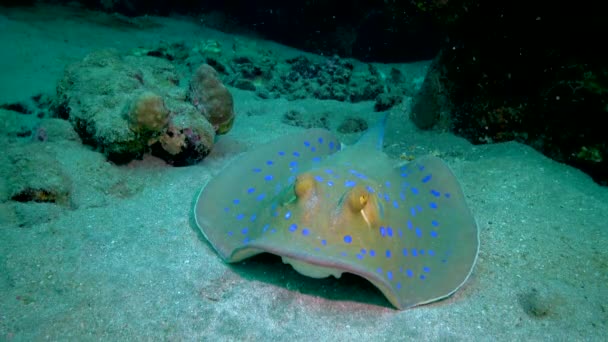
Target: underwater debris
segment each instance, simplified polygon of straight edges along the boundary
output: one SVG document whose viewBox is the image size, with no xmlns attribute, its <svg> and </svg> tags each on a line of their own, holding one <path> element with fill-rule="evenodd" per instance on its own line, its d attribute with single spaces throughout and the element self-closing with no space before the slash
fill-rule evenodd
<svg viewBox="0 0 608 342">
<path fill-rule="evenodd" d="M 330 113 L 326 112 L 318 113 L 306 113 L 306 114 L 294 109 L 289 110 L 283 114 L 281 121 L 286 124 L 297 127 L 310 128 L 324 128 L 329 129 L 329 119 Z"/>
<path fill-rule="evenodd" d="M 534 318 L 544 318 L 548 316 L 553 313 L 555 309 L 554 307 L 555 303 L 554 299 L 549 296 L 534 288 L 524 293 L 520 294 L 519 299 L 519 303 L 527 315 Z"/>
<path fill-rule="evenodd" d="M 357 117 L 348 117 L 340 124 L 338 128 L 338 132 L 345 134 L 350 133 L 357 133 L 362 132 L 368 129 L 368 124 L 364 119 Z"/>
<path fill-rule="evenodd" d="M 34 143 L 11 149 L 8 156 L 11 166 L 11 171 L 8 176 L 8 196 L 10 200 L 21 202 L 54 203 L 65 206 L 71 206 L 71 195 L 72 181 L 52 154 L 46 149 L 44 144 L 37 144 Z"/>
</svg>

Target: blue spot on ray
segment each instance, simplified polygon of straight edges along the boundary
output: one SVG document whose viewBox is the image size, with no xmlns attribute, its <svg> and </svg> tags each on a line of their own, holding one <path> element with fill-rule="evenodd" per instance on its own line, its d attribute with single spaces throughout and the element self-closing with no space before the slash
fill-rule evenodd
<svg viewBox="0 0 608 342">
<path fill-rule="evenodd" d="M 351 180 L 346 180 L 348 181 L 345 181 L 344 185 L 347 187 L 354 187 L 356 184 L 356 182 Z"/>
</svg>

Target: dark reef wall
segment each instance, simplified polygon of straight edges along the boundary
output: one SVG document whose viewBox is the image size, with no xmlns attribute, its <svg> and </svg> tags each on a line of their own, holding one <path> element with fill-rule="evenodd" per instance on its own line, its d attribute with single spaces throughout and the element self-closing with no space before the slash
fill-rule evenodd
<svg viewBox="0 0 608 342">
<path fill-rule="evenodd" d="M 356 0 L 352 1 L 284 0 L 165 1 L 153 0 L 83 0 L 86 7 L 133 16 L 147 14 L 165 15 L 179 13 L 195 16 L 205 24 L 230 32 L 249 32 L 292 46 L 327 56 L 352 57 L 364 61 L 387 62 L 405 62 L 436 58 L 427 92 L 442 92 L 450 106 L 451 117 L 440 120 L 439 115 L 429 115 L 438 122 L 425 120 L 425 128 L 438 127 L 451 130 L 477 144 L 515 140 L 531 145 L 552 158 L 575 166 L 590 174 L 599 184 L 608 184 L 608 53 L 604 45 L 608 32 L 602 2 L 556 2 L 453 0 Z M 427 101 L 436 101 L 439 97 L 432 94 L 422 94 Z M 431 111 L 439 106 L 428 105 L 419 107 Z M 420 112 L 417 119 L 425 119 Z"/>
<path fill-rule="evenodd" d="M 78 2 L 87 7 L 132 16 L 147 14 L 167 15 L 173 13 L 200 15 L 206 23 L 218 26 L 223 29 L 248 29 L 273 40 L 309 51 L 330 56 L 336 54 L 342 57 L 353 57 L 364 61 L 405 62 L 433 58 L 440 46 L 440 26 L 436 25 L 446 13 L 453 13 L 446 0 L 434 1 L 423 0 L 409 1 L 358 0 L 351 1 L 269 0 L 252 1 L 248 0 L 200 1 L 178 0 L 169 1 L 150 0 L 83 0 Z M 52 0 L 46 2 L 63 3 L 74 3 L 66 0 Z"/>
<path fill-rule="evenodd" d="M 497 142 L 515 140 L 531 145 L 553 159 L 573 165 L 585 171 L 601 184 L 608 185 L 608 63 L 608 52 L 603 44 L 608 30 L 603 12 L 597 5 L 545 3 L 494 2 L 493 4 L 476 6 L 468 15 L 471 20 L 460 20 L 450 33 L 450 43 L 443 47 L 439 63 L 443 68 L 444 85 L 454 108 L 451 129 L 475 143 Z"/>
</svg>

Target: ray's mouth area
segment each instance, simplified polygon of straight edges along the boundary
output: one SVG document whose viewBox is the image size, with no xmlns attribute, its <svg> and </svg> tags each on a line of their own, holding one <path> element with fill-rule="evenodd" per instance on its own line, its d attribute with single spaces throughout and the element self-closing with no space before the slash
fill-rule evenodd
<svg viewBox="0 0 608 342">
<path fill-rule="evenodd" d="M 393 307 L 384 296 L 381 291 L 365 278 L 349 272 L 344 272 L 339 279 L 330 276 L 325 278 L 313 278 L 300 274 L 288 264 L 284 264 L 280 256 L 270 253 L 261 253 L 238 263 L 230 264 L 231 269 L 248 281 L 260 281 L 293 292 L 320 298 L 331 301 L 345 301 L 377 306 L 389 309 Z"/>
</svg>

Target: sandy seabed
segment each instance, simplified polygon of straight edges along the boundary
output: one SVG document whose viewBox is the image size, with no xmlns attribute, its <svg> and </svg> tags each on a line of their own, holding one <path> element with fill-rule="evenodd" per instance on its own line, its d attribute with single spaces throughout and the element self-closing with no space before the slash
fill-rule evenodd
<svg viewBox="0 0 608 342">
<path fill-rule="evenodd" d="M 174 168 L 151 156 L 121 167 L 107 162 L 103 155 L 82 144 L 66 122 L 46 118 L 50 136 L 44 143 L 12 138 L 16 126 L 35 126 L 40 118 L 2 110 L 0 172 L 5 183 L 16 172 L 48 180 L 58 173 L 70 181 L 70 204 L 22 203 L 3 198 L 0 204 L 0 340 L 256 340 L 446 340 L 586 340 L 604 340 L 608 327 L 608 189 L 599 186 L 582 172 L 548 159 L 529 147 L 516 143 L 475 146 L 448 133 L 417 131 L 406 118 L 407 105 L 395 107 L 390 113 L 386 142 L 389 155 L 433 153 L 445 159 L 458 178 L 480 227 L 480 257 L 470 280 L 453 296 L 437 303 L 403 311 L 395 310 L 374 287 L 355 277 L 319 280 L 303 277 L 275 258 L 256 258 L 230 267 L 221 261 L 197 229 L 192 218 L 192 206 L 201 186 L 242 152 L 299 129 L 282 123 L 281 115 L 294 107 L 304 113 L 319 110 L 353 114 L 376 120 L 372 102 L 355 104 L 316 100 L 259 99 L 250 92 L 232 89 L 238 116 L 233 130 L 219 141 L 212 154 L 197 166 Z M 193 43 L 210 38 L 228 44 L 235 39 L 269 47 L 286 56 L 301 53 L 296 50 L 254 38 L 224 34 L 182 18 L 148 18 L 156 24 L 136 31 L 111 25 L 107 15 L 70 8 L 40 7 L 25 9 L 0 9 L 0 104 L 24 101 L 37 94 L 52 93 L 66 65 L 82 59 L 87 53 L 107 47 L 128 50 L 164 41 Z M 36 162 L 14 165 L 6 152 L 23 155 Z M 0 191 L 4 196 L 9 184 L 1 184 Z M 340 118 L 337 114 L 329 125 L 336 126 Z"/>
</svg>

